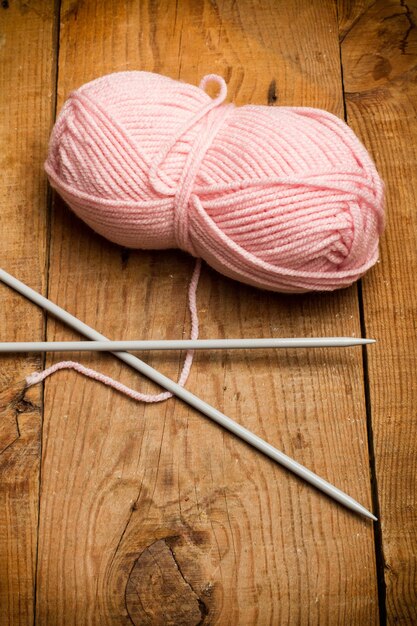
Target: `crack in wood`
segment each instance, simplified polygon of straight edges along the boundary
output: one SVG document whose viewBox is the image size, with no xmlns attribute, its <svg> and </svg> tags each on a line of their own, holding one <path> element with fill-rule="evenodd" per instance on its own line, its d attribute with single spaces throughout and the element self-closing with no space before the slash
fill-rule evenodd
<svg viewBox="0 0 417 626">
<path fill-rule="evenodd" d="M 127 268 L 130 256 L 131 251 L 127 248 L 122 248 L 121 253 L 121 262 L 122 270 L 124 270 Z"/>
<path fill-rule="evenodd" d="M 206 603 L 190 581 L 183 568 L 174 548 L 175 545 L 182 545 L 183 537 L 179 535 L 172 535 L 156 540 L 145 548 L 134 562 L 129 574 L 125 589 L 124 600 L 125 608 L 132 624 L 159 624 L 181 626 L 202 626 L 206 621 L 209 609 Z M 190 556 L 187 566 L 194 562 L 194 558 Z M 188 552 L 183 556 L 188 560 Z"/>
<path fill-rule="evenodd" d="M 267 97 L 267 105 L 272 106 L 276 103 L 278 99 L 276 91 L 276 81 L 274 78 L 270 83 L 268 88 Z"/>
<path fill-rule="evenodd" d="M 176 557 L 175 552 L 169 541 L 172 540 L 178 539 L 178 537 L 165 537 L 164 541 L 171 554 L 178 571 L 184 581 L 188 586 L 196 598 L 199 608 L 201 615 L 201 621 L 196 625 L 198 626 L 202 625 L 206 616 L 208 615 L 209 611 L 208 607 L 205 603 L 197 593 L 189 581 L 185 577 L 180 564 Z"/>
<path fill-rule="evenodd" d="M 406 10 L 403 14 L 407 19 L 409 24 L 408 28 L 402 38 L 401 38 L 399 46 L 402 54 L 406 54 L 406 50 L 408 42 L 408 38 L 411 32 L 416 26 L 416 25 L 413 19 L 412 14 L 409 7 L 404 0 L 400 0 L 400 5 Z"/>
<path fill-rule="evenodd" d="M 20 439 L 21 433 L 19 423 L 19 416 L 24 413 L 41 413 L 41 407 L 24 397 L 28 388 L 24 387 L 13 395 L 11 399 L 7 401 L 2 409 L 1 413 L 5 414 L 2 421 L 3 432 L 6 431 L 1 438 L 5 443 L 4 447 L 0 449 L 0 456 L 8 450 Z M 13 412 L 13 417 L 10 416 L 8 425 L 7 421 L 7 412 L 9 411 Z M 14 436 L 10 432 L 6 433 L 10 428 L 15 430 Z M 13 436 L 12 440 L 7 441 L 7 436 Z M 4 396 L 7 390 L 1 394 Z"/>
</svg>

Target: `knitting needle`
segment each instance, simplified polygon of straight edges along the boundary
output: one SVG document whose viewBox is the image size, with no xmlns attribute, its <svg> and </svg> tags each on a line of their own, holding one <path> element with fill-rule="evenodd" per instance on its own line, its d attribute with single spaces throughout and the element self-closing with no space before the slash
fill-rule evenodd
<svg viewBox="0 0 417 626">
<path fill-rule="evenodd" d="M 153 350 L 177 350 L 226 349 L 282 348 L 345 347 L 375 343 L 374 339 L 368 339 L 344 337 L 325 337 L 321 338 L 268 338 L 246 339 L 220 339 L 198 340 L 149 340 L 103 341 L 23 342 L 6 342 L 0 343 L 0 353 L 8 352 L 12 353 L 23 352 L 56 352 L 79 351 L 123 351 L 128 350 L 132 351 Z"/>
<path fill-rule="evenodd" d="M 275 461 L 288 469 L 332 498 L 351 510 L 375 521 L 378 519 L 363 506 L 351 497 L 277 449 L 253 433 L 173 381 L 133 355 L 125 352 L 113 352 L 115 356 L 199 411 Z M 106 337 L 6 272 L 0 268 L 0 280 L 17 291 L 30 300 L 82 334 L 93 340 L 107 341 Z"/>
</svg>

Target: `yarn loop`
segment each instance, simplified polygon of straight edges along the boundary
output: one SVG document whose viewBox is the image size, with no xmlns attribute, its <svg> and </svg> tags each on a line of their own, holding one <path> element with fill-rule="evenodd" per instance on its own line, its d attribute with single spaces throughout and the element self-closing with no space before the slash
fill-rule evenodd
<svg viewBox="0 0 417 626">
<path fill-rule="evenodd" d="M 207 75 L 202 80 L 199 86 L 203 91 L 209 82 L 216 82 L 220 89 L 218 95 L 205 106 L 176 134 L 163 155 L 161 160 L 155 162 L 150 171 L 149 180 L 155 191 L 163 195 L 174 196 L 174 228 L 177 247 L 196 256 L 189 234 L 188 218 L 189 214 L 189 202 L 195 186 L 195 181 L 201 164 L 207 151 L 210 147 L 215 136 L 222 124 L 231 111 L 232 105 L 220 109 L 216 109 L 224 100 L 227 94 L 227 87 L 224 79 L 215 75 Z M 178 140 L 198 122 L 204 118 L 204 126 L 191 147 L 178 185 L 173 184 L 169 187 L 164 188 L 157 179 L 158 169 L 169 152 L 176 144 Z"/>
</svg>

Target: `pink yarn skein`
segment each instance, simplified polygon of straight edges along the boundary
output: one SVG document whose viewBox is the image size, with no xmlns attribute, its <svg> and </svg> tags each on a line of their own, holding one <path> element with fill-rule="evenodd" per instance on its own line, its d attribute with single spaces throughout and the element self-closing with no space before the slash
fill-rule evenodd
<svg viewBox="0 0 417 626">
<path fill-rule="evenodd" d="M 214 75 L 206 76 L 198 87 L 152 73 L 133 71 L 108 75 L 88 83 L 72 93 L 62 109 L 53 131 L 45 167 L 51 184 L 80 218 L 109 240 L 133 248 L 161 249 L 178 247 L 198 257 L 226 276 L 265 289 L 287 292 L 331 290 L 350 285 L 375 263 L 378 257 L 378 239 L 383 227 L 383 184 L 368 153 L 346 124 L 330 113 L 312 108 L 223 105 L 227 90 L 224 79 Z M 213 100 L 204 90 L 209 80 L 217 82 L 220 91 Z"/>
</svg>

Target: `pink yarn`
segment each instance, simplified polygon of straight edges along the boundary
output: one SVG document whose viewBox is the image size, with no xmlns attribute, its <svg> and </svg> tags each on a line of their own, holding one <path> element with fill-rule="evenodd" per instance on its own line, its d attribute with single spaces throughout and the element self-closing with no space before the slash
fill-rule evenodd
<svg viewBox="0 0 417 626">
<path fill-rule="evenodd" d="M 350 285 L 378 260 L 378 237 L 384 227 L 383 184 L 368 153 L 347 125 L 330 113 L 312 108 L 222 105 L 228 91 L 224 79 L 215 75 L 204 76 L 199 88 L 155 74 L 144 72 L 123 72 L 102 77 L 87 84 L 71 94 L 64 106 L 53 130 L 45 168 L 51 183 L 77 215 L 103 236 L 122 245 L 135 248 L 160 249 L 178 247 L 206 261 L 221 273 L 249 284 L 276 291 L 295 292 L 314 290 L 331 290 Z M 142 394 L 98 372 L 71 361 L 65 361 L 27 378 L 27 385 L 38 383 L 59 369 L 70 368 L 113 387 L 136 400 L 156 403 L 172 396 L 167 392 L 154 395 Z M 188 290 L 192 325 L 191 338 L 198 338 L 196 292 L 200 269 L 199 259 Z M 191 366 L 192 355 L 189 351 L 178 383 L 185 385 Z M 219 94 L 212 100 L 204 90 L 209 81 L 217 82 Z"/>
<path fill-rule="evenodd" d="M 314 108 L 222 105 L 228 91 L 224 80 L 214 74 L 204 77 L 199 88 L 149 72 L 120 72 L 94 80 L 72 93 L 62 109 L 52 134 L 46 168 L 51 183 L 78 216 L 106 238 L 127 247 L 157 249 L 178 247 L 206 260 L 211 266 L 227 276 L 261 288 L 287 292 L 333 289 L 348 286 L 357 279 L 378 259 L 378 236 L 383 228 L 383 184 L 369 155 L 349 127 L 332 114 Z M 212 100 L 204 90 L 210 80 L 219 85 L 219 94 Z"/>
</svg>

